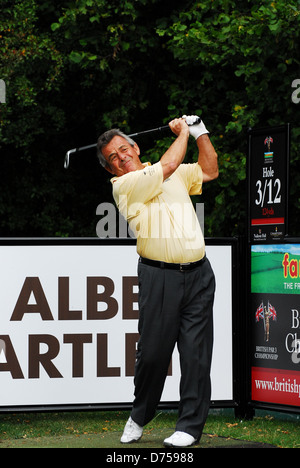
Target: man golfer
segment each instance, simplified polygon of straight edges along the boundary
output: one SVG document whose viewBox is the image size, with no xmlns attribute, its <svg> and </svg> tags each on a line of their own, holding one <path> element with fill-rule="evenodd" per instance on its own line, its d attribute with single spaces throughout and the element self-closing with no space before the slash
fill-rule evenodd
<svg viewBox="0 0 300 468">
<path fill-rule="evenodd" d="M 111 179 L 114 198 L 119 210 L 127 220 L 137 239 L 137 251 L 140 256 L 138 268 L 139 288 L 139 339 L 135 372 L 135 397 L 130 418 L 127 422 L 121 440 L 123 444 L 137 441 L 142 437 L 143 427 L 153 418 L 162 393 L 174 347 L 177 343 L 180 359 L 181 374 L 178 418 L 175 433 L 163 441 L 165 446 L 187 447 L 199 442 L 209 409 L 211 392 L 210 374 L 213 339 L 213 323 L 212 312 L 215 288 L 215 279 L 209 261 L 206 257 L 204 239 L 189 195 L 202 194 L 202 184 L 218 178 L 217 155 L 211 143 L 204 123 L 195 116 L 183 116 L 170 122 L 169 126 L 177 138 L 158 162 L 152 165 L 140 161 L 140 150 L 137 144 L 117 129 L 110 130 L 99 137 L 97 146 L 100 163 L 115 177 Z M 195 138 L 198 149 L 198 162 L 193 164 L 183 164 L 190 134 Z"/>
</svg>

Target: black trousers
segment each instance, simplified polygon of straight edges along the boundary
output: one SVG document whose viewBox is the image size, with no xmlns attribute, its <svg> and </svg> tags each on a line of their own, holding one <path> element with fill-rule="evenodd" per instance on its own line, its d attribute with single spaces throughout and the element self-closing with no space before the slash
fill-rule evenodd
<svg viewBox="0 0 300 468">
<path fill-rule="evenodd" d="M 142 427 L 152 420 L 161 397 L 174 348 L 177 342 L 180 359 L 181 376 L 179 412 L 176 430 L 186 432 L 198 440 L 200 439 L 210 406 L 211 390 L 210 374 L 213 342 L 213 317 L 212 313 L 215 289 L 215 277 L 208 259 L 204 263 L 192 270 L 182 272 L 177 270 L 162 269 L 140 263 L 138 267 L 139 287 L 139 327 L 140 339 L 138 344 L 135 374 L 135 397 L 131 416 L 134 421 Z"/>
</svg>

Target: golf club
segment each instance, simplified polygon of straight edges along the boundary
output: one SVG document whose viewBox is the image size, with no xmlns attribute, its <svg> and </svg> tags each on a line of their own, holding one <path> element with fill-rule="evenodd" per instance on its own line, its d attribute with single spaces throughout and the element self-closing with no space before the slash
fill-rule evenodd
<svg viewBox="0 0 300 468">
<path fill-rule="evenodd" d="M 96 148 L 97 147 L 97 143 L 73 149 L 72 149 L 67 152 L 65 156 L 64 163 L 64 168 L 67 169 L 69 168 L 70 160 L 70 156 L 71 154 L 87 150 L 92 148 Z M 170 128 L 169 125 L 165 125 L 160 127 L 135 133 L 128 135 L 130 137 L 136 137 L 138 136 L 156 132 L 165 130 Z M 197 124 L 201 122 L 201 118 L 199 117 L 194 123 L 193 125 Z"/>
</svg>

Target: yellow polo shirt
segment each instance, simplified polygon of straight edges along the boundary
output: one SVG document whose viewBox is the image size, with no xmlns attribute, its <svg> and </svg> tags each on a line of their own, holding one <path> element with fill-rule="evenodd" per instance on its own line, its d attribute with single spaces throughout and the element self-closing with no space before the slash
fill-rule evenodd
<svg viewBox="0 0 300 468">
<path fill-rule="evenodd" d="M 111 179 L 113 187 L 113 196 L 120 212 L 128 222 L 137 239 L 137 251 L 140 256 L 150 259 L 173 263 L 181 263 L 194 262 L 202 259 L 205 253 L 204 239 L 195 210 L 189 195 L 201 194 L 203 178 L 202 170 L 198 163 L 190 164 L 181 164 L 177 170 L 167 179 L 163 180 L 162 164 L 159 162 L 153 165 L 146 163 L 143 169 L 131 172 L 119 177 Z"/>
</svg>

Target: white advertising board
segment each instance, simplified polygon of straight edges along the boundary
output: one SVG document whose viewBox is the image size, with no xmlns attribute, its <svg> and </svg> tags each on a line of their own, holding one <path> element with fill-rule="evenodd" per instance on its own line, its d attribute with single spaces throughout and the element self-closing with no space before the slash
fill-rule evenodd
<svg viewBox="0 0 300 468">
<path fill-rule="evenodd" d="M 115 245 L 107 243 L 89 245 L 79 241 L 77 246 L 68 242 L 57 245 L 17 245 L 0 245 L 0 407 L 112 404 L 132 403 L 133 399 L 133 380 L 136 344 L 138 339 L 137 268 L 138 259 L 135 244 Z M 214 312 L 214 350 L 212 372 L 212 401 L 231 401 L 233 397 L 232 288 L 232 245 L 207 245 L 207 255 L 215 272 L 217 285 Z M 177 402 L 179 398 L 179 384 L 180 374 L 178 354 L 175 350 L 161 402 Z"/>
</svg>

